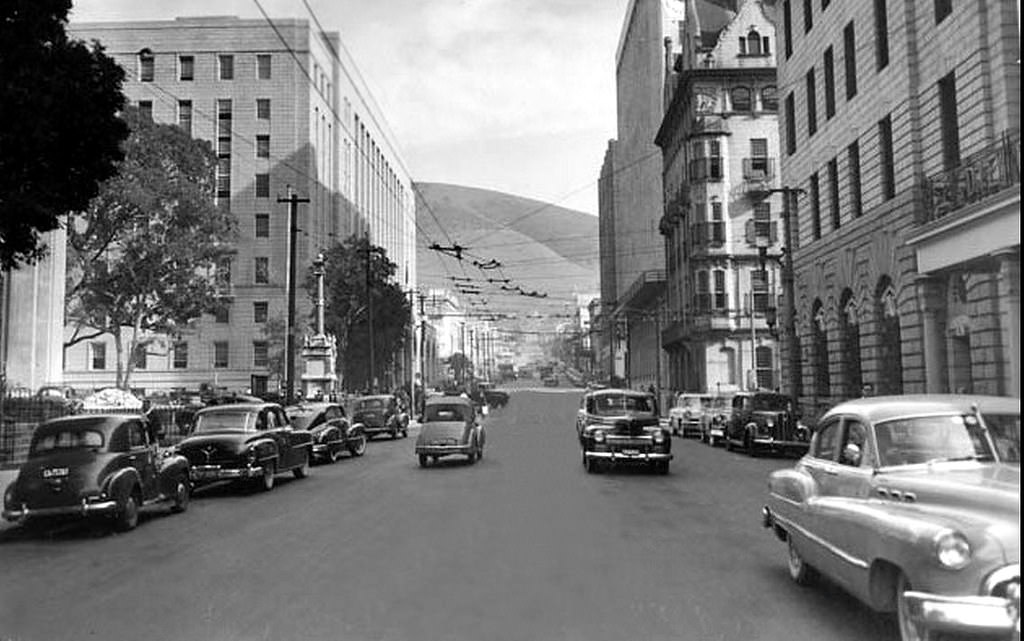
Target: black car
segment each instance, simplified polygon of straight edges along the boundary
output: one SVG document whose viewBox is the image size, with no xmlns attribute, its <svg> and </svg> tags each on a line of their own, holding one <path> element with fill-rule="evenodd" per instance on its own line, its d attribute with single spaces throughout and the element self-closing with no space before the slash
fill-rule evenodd
<svg viewBox="0 0 1024 641">
<path fill-rule="evenodd" d="M 483 397 L 484 403 L 490 407 L 497 408 L 503 407 L 508 404 L 509 396 L 508 392 L 495 388 L 492 383 L 486 382 L 482 382 L 477 385 Z"/>
<path fill-rule="evenodd" d="M 205 408 L 197 413 L 192 435 L 177 444 L 177 451 L 187 458 L 192 467 L 192 478 L 196 484 L 226 480 L 250 481 L 266 492 L 273 488 L 275 475 L 290 470 L 297 479 L 307 476 L 313 453 L 313 437 L 308 430 L 293 428 L 282 407 L 274 403 L 261 402 L 218 405 Z"/>
<path fill-rule="evenodd" d="M 598 472 L 602 465 L 645 465 L 662 474 L 668 473 L 672 458 L 670 433 L 661 426 L 655 397 L 649 393 L 623 389 L 601 389 L 584 394 L 577 416 L 577 434 L 581 446 L 582 462 L 588 473 Z"/>
<path fill-rule="evenodd" d="M 285 411 L 294 429 L 309 430 L 313 438 L 313 454 L 315 459 L 321 461 L 336 462 L 344 451 L 355 457 L 361 456 L 366 452 L 367 440 L 361 424 L 351 425 L 346 417 L 344 409 L 341 405 L 331 402 L 312 402 L 286 407 Z"/>
<path fill-rule="evenodd" d="M 141 507 L 166 502 L 174 513 L 187 509 L 190 497 L 190 474 L 188 460 L 169 451 L 159 451 L 156 431 L 142 415 L 90 414 L 55 419 L 41 424 L 33 434 L 27 460 L 21 467 L 15 481 L 9 485 L 4 497 L 3 517 L 10 521 L 31 521 L 50 517 L 99 515 L 111 517 L 117 530 L 130 530 L 136 527 Z"/>
<path fill-rule="evenodd" d="M 352 422 L 361 426 L 367 437 L 371 438 L 379 434 L 389 434 L 394 439 L 408 436 L 409 415 L 399 406 L 398 400 L 392 395 L 367 395 L 357 398 L 351 406 Z"/>
<path fill-rule="evenodd" d="M 737 392 L 732 401 L 731 415 L 725 429 L 724 439 L 727 449 L 742 448 L 749 456 L 761 453 L 781 453 L 804 454 L 809 447 L 811 431 L 799 421 L 792 398 L 779 393 L 762 391 Z"/>
</svg>

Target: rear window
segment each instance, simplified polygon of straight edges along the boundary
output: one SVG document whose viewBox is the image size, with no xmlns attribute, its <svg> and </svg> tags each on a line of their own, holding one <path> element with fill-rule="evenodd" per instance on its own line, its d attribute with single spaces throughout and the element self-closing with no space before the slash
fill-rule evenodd
<svg viewBox="0 0 1024 641">
<path fill-rule="evenodd" d="M 428 405 L 425 410 L 425 420 L 429 422 L 454 421 L 462 421 L 469 420 L 470 408 L 462 405 L 438 405 Z"/>
<path fill-rule="evenodd" d="M 76 426 L 57 430 L 49 430 L 35 438 L 30 449 L 30 456 L 36 456 L 59 450 L 102 448 L 104 444 L 104 437 L 102 432 L 96 429 L 91 429 L 87 426 Z"/>
<path fill-rule="evenodd" d="M 385 408 L 385 401 L 381 399 L 365 399 L 357 402 L 356 407 L 357 410 L 376 409 Z"/>
</svg>

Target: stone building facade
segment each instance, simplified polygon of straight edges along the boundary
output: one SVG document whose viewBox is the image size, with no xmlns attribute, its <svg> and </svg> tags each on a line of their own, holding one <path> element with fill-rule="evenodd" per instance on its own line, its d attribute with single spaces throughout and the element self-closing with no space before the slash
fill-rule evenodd
<svg viewBox="0 0 1024 641">
<path fill-rule="evenodd" d="M 1019 23 L 1014 5 L 998 0 L 965 3 L 894 0 L 849 3 L 780 1 L 775 6 L 776 29 L 780 36 L 779 77 L 783 184 L 802 189 L 793 219 L 799 371 L 786 373 L 787 388 L 801 398 L 806 412 L 815 415 L 836 401 L 866 393 L 881 394 L 958 391 L 1019 396 L 1019 216 L 1020 198 Z"/>
</svg>

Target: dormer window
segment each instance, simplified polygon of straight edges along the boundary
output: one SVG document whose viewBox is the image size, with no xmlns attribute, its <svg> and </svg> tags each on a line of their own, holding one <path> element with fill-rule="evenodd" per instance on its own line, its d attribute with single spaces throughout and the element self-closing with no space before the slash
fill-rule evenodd
<svg viewBox="0 0 1024 641">
<path fill-rule="evenodd" d="M 770 38 L 767 36 L 762 36 L 756 29 L 751 28 L 745 37 L 743 36 L 739 37 L 739 55 L 744 56 L 767 56 L 770 52 Z"/>
</svg>

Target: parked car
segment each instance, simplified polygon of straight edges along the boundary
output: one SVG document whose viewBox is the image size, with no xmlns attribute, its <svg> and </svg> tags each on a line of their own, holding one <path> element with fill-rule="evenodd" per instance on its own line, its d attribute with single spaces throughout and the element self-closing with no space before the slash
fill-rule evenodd
<svg viewBox="0 0 1024 641">
<path fill-rule="evenodd" d="M 736 393 L 732 400 L 732 411 L 725 432 L 726 449 L 742 448 L 751 456 L 761 453 L 806 453 L 812 431 L 799 421 L 793 401 L 789 396 L 772 392 L 749 391 Z"/>
<path fill-rule="evenodd" d="M 596 472 L 604 465 L 645 465 L 662 474 L 668 473 L 673 456 L 671 452 L 671 435 L 668 430 L 661 427 L 655 398 L 651 393 L 622 389 L 603 389 L 584 393 L 577 417 L 577 429 L 581 450 L 582 463 L 589 474 Z"/>
<path fill-rule="evenodd" d="M 205 408 L 197 412 L 192 435 L 178 443 L 177 450 L 191 463 L 193 483 L 202 484 L 221 480 L 252 481 L 260 489 L 267 491 L 273 489 L 276 475 L 290 470 L 297 479 L 307 477 L 313 454 L 313 438 L 309 430 L 293 428 L 282 407 L 278 404 L 261 402 L 217 405 Z"/>
<path fill-rule="evenodd" d="M 20 468 L 16 479 L 5 491 L 3 517 L 8 520 L 26 522 L 50 517 L 99 515 L 113 518 L 115 528 L 123 531 L 135 529 L 141 507 L 161 503 L 168 504 L 172 512 L 184 512 L 190 500 L 190 480 L 188 460 L 169 451 L 158 450 L 156 432 L 143 416 L 131 414 L 88 414 L 53 419 L 39 425 L 32 436 L 27 460 Z"/>
<path fill-rule="evenodd" d="M 351 406 L 353 424 L 361 425 L 367 438 L 372 438 L 377 435 L 387 433 L 394 439 L 400 437 L 405 438 L 408 434 L 409 415 L 399 406 L 398 401 L 393 395 L 371 395 L 357 398 Z"/>
<path fill-rule="evenodd" d="M 313 439 L 312 452 L 315 461 L 336 462 L 345 451 L 354 457 L 362 456 L 366 452 L 367 439 L 362 426 L 350 424 L 341 405 L 333 402 L 306 402 L 286 407 L 285 412 L 294 429 L 309 430 Z"/>
<path fill-rule="evenodd" d="M 932 639 L 939 632 L 1019 638 L 1020 574 L 1020 534 L 1019 399 L 956 395 L 919 395 L 866 398 L 842 403 L 825 414 L 817 426 L 809 452 L 793 468 L 774 472 L 769 476 L 769 494 L 762 523 L 788 545 L 788 570 L 794 581 L 807 584 L 819 572 L 877 611 L 895 611 L 902 640 Z M 1001 449 L 996 440 L 1004 437 L 991 426 L 997 423 L 1018 425 L 1015 445 Z"/>
<path fill-rule="evenodd" d="M 712 396 L 709 403 L 701 417 L 700 432 L 700 440 L 714 447 L 720 445 L 724 442 L 725 430 L 731 419 L 733 394 L 724 395 Z"/>
<path fill-rule="evenodd" d="M 470 465 L 483 458 L 486 436 L 485 431 L 472 400 L 460 396 L 439 396 L 426 399 L 423 421 L 414 449 L 421 467 L 426 467 L 429 461 L 435 462 L 443 457 L 453 455 L 466 455 Z"/>
<path fill-rule="evenodd" d="M 685 437 L 692 436 L 700 436 L 701 421 L 711 402 L 711 396 L 704 394 L 685 392 L 676 394 L 668 413 L 669 423 L 673 435 Z"/>
<path fill-rule="evenodd" d="M 496 408 L 504 407 L 508 402 L 509 398 L 509 394 L 502 390 L 495 388 L 493 384 L 488 382 L 480 382 L 478 386 L 483 395 L 483 399 L 488 406 Z"/>
</svg>

